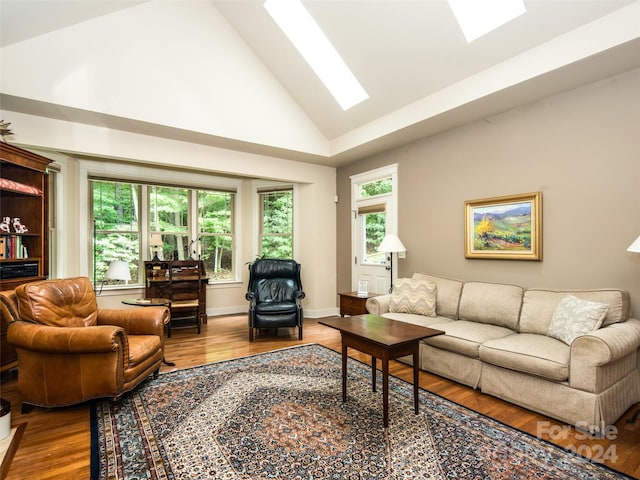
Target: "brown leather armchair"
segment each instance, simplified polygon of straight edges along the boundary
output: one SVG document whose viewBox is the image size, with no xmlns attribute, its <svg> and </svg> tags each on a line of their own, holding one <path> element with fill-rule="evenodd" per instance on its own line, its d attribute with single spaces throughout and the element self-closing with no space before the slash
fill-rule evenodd
<svg viewBox="0 0 640 480">
<path fill-rule="evenodd" d="M 152 374 L 157 375 L 163 359 L 164 341 L 164 325 L 169 321 L 169 310 L 165 307 L 149 307 L 134 309 L 99 309 L 92 285 L 87 277 L 39 281 L 20 285 L 13 291 L 0 292 L 0 305 L 4 315 L 11 318 L 7 334 L 8 342 L 16 348 L 18 359 L 18 385 L 24 409 L 26 405 L 52 407 L 76 404 L 92 399 L 108 397 L 116 401 L 126 392 L 134 388 Z"/>
</svg>

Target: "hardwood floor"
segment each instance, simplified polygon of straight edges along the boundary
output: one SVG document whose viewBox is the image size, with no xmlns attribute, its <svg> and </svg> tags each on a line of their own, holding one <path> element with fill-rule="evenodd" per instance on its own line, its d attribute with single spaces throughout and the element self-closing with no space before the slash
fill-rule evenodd
<svg viewBox="0 0 640 480">
<path fill-rule="evenodd" d="M 76 480 L 89 478 L 90 450 L 89 406 L 85 405 L 55 409 L 36 408 L 26 415 L 21 415 L 15 370 L 2 374 L 1 395 L 12 403 L 12 424 L 28 423 L 6 480 L 49 480 L 53 479 Z M 534 435 L 539 431 L 542 437 L 566 448 L 573 448 L 635 478 L 640 478 L 640 421 L 628 425 L 627 420 L 640 405 L 630 409 L 617 423 L 606 439 L 591 439 L 548 418 L 510 404 L 437 376 L 420 372 L 420 386 L 425 389 Z M 303 343 L 319 343 L 340 352 L 340 337 L 337 331 L 318 324 L 316 319 L 305 320 L 304 341 L 297 341 L 297 329 L 281 330 L 279 337 L 257 336 L 256 341 L 249 344 L 246 315 L 210 318 L 199 336 L 192 330 L 175 330 L 166 342 L 166 356 L 176 367 L 162 366 L 162 372 L 244 356 Z M 412 381 L 412 368 L 393 360 L 390 365 L 390 373 L 408 381 Z M 350 356 L 369 363 L 368 357 L 350 349 Z"/>
</svg>

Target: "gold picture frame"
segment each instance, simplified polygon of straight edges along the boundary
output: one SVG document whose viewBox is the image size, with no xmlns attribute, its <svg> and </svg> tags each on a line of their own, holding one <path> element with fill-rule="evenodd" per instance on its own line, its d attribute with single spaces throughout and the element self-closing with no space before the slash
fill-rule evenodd
<svg viewBox="0 0 640 480">
<path fill-rule="evenodd" d="M 542 261 L 542 192 L 533 192 L 522 194 L 466 201 L 464 205 L 465 209 L 465 257 L 473 259 L 497 259 Z"/>
</svg>

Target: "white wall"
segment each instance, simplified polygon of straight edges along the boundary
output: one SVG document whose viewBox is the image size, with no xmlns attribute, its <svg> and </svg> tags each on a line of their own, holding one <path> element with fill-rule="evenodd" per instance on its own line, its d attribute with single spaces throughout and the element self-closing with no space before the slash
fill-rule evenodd
<svg viewBox="0 0 640 480">
<path fill-rule="evenodd" d="M 58 262 L 62 276 L 88 275 L 91 239 L 88 221 L 88 197 L 87 176 L 92 173 L 125 171 L 128 177 L 184 179 L 207 186 L 217 174 L 271 179 L 297 184 L 296 259 L 303 265 L 302 272 L 303 283 L 307 296 L 303 304 L 306 316 L 322 316 L 336 313 L 335 172 L 334 168 L 233 151 L 34 116 L 0 111 L 1 117 L 12 119 L 12 127 L 16 128 L 15 143 L 55 159 L 61 167 L 61 211 L 58 247 Z M 238 257 L 236 266 L 241 275 L 241 283 L 209 286 L 207 312 L 212 315 L 246 311 L 247 303 L 244 296 L 248 274 L 245 264 L 256 257 L 256 224 L 248 219 L 256 213 L 253 207 L 251 181 L 245 180 L 239 183 L 240 220 L 237 225 Z M 134 289 L 111 294 L 105 291 L 100 299 L 101 306 L 119 304 L 122 297 L 139 295 L 143 291 Z M 74 154 L 66 158 L 46 153 L 49 148 Z M 162 166 L 182 169 L 183 173 L 162 171 Z M 90 161 L 80 160 L 76 157 L 99 159 Z"/>
<path fill-rule="evenodd" d="M 0 77 L 0 91 L 6 95 L 94 113 L 93 118 L 106 115 L 248 142 L 324 155 L 329 151 L 328 141 L 210 2 L 181 0 L 177 1 L 152 1 L 3 47 L 0 51 L 2 70 Z M 13 123 L 14 132 L 19 126 Z"/>
</svg>

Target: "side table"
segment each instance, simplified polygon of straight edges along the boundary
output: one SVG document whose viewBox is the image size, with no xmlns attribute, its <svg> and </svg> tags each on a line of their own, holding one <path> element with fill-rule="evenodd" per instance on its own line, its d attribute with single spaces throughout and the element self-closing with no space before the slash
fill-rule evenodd
<svg viewBox="0 0 640 480">
<path fill-rule="evenodd" d="M 372 293 L 360 294 L 357 292 L 345 292 L 339 293 L 340 299 L 340 313 L 341 317 L 348 315 L 360 315 L 367 314 L 366 303 L 367 299 L 370 298 L 382 295 L 378 293 Z"/>
</svg>

